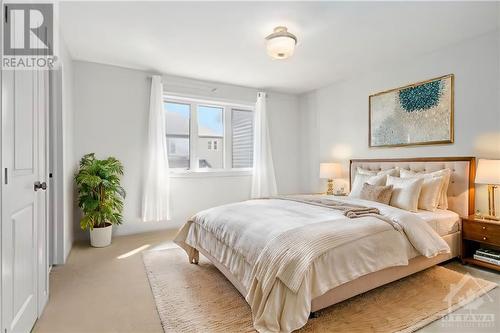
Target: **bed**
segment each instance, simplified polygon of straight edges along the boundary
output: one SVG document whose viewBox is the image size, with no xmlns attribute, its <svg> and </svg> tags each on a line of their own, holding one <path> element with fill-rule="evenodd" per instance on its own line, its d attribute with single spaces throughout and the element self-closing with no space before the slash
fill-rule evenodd
<svg viewBox="0 0 500 333">
<path fill-rule="evenodd" d="M 261 332 L 288 332 L 299 328 L 306 323 L 310 312 L 314 312 L 359 294 L 409 275 L 458 256 L 460 249 L 460 216 L 467 216 L 474 211 L 474 191 L 473 187 L 475 162 L 473 157 L 441 158 L 350 160 L 350 183 L 355 179 L 358 167 L 376 171 L 394 168 L 429 172 L 446 168 L 452 170 L 447 195 L 449 204 L 448 209 L 433 212 L 423 211 L 408 213 L 385 205 L 349 198 L 335 198 L 335 202 L 344 202 L 348 205 L 370 206 L 382 212 L 386 220 L 365 215 L 355 223 L 346 223 L 343 215 L 324 206 L 317 207 L 304 202 L 278 198 L 256 200 L 213 208 L 197 216 L 197 222 L 189 221 L 180 231 L 175 241 L 188 252 L 190 263 L 197 263 L 199 252 L 208 258 L 228 279 L 245 298 L 252 308 L 255 328 Z M 294 247 L 306 248 L 320 237 L 335 245 L 316 256 L 312 254 L 319 246 L 307 248 L 311 253 L 302 254 L 294 251 Z M 336 225 L 335 233 L 331 232 L 332 225 Z"/>
</svg>

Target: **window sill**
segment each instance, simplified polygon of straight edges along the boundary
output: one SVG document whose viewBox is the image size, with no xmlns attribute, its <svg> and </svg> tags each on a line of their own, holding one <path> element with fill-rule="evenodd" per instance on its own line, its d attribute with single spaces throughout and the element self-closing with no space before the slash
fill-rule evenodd
<svg viewBox="0 0 500 333">
<path fill-rule="evenodd" d="M 169 174 L 171 178 L 196 178 L 219 177 L 233 177 L 252 176 L 252 169 L 245 169 L 243 170 L 199 170 L 195 171 L 189 170 L 171 170 Z"/>
</svg>

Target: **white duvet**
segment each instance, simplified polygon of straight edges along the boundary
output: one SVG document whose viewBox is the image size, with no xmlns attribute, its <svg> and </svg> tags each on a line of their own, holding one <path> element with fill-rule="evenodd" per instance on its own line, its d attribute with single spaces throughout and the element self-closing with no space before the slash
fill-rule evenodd
<svg viewBox="0 0 500 333">
<path fill-rule="evenodd" d="M 245 289 L 245 298 L 251 306 L 255 328 L 260 332 L 290 332 L 306 324 L 311 308 L 311 300 L 323 294 L 330 289 L 369 273 L 393 266 L 408 265 L 408 260 L 420 254 L 429 257 L 451 251 L 445 241 L 424 221 L 415 214 L 382 204 L 346 197 L 333 197 L 338 201 L 342 200 L 354 204 L 378 208 L 385 219 L 366 217 L 355 219 L 346 218 L 340 211 L 301 202 L 277 199 L 252 200 L 208 209 L 197 214 L 183 226 L 175 240 L 192 257 L 196 249 L 203 249 L 225 266 Z M 312 242 L 321 248 L 320 255 L 310 257 L 297 255 L 297 249 L 306 251 Z M 285 255 L 287 248 L 283 241 L 290 242 L 296 256 Z M 317 235 L 331 234 L 328 240 L 318 240 Z M 298 270 L 304 274 L 295 274 Z"/>
</svg>

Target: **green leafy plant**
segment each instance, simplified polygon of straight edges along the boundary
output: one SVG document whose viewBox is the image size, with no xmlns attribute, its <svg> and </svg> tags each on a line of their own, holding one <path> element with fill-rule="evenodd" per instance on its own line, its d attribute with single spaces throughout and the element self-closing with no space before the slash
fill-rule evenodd
<svg viewBox="0 0 500 333">
<path fill-rule="evenodd" d="M 121 224 L 122 220 L 123 200 L 126 194 L 120 182 L 120 178 L 123 174 L 123 166 L 120 161 L 113 157 L 102 160 L 96 159 L 94 152 L 83 156 L 80 162 L 79 170 L 75 176 L 78 193 L 78 205 L 82 210 L 84 215 L 79 224 L 83 230 L 104 227 L 110 224 Z"/>
</svg>

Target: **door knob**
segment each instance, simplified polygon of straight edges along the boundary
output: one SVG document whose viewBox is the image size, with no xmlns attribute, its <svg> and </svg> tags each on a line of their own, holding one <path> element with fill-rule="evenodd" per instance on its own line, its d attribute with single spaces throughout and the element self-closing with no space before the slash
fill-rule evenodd
<svg viewBox="0 0 500 333">
<path fill-rule="evenodd" d="M 34 184 L 34 191 L 38 191 L 39 189 L 44 190 L 48 189 L 47 188 L 47 186 L 46 182 L 39 183 L 41 182 L 37 181 Z"/>
</svg>

